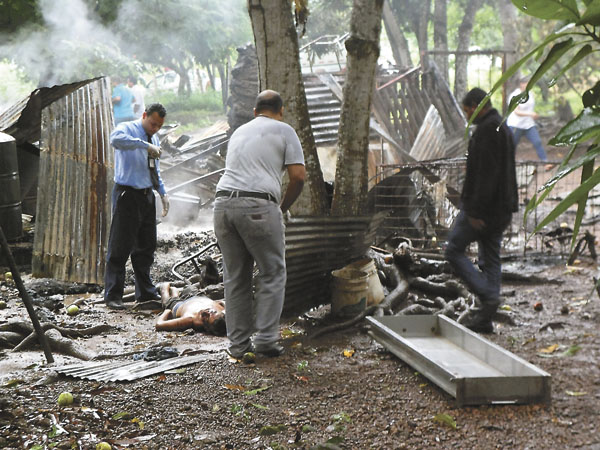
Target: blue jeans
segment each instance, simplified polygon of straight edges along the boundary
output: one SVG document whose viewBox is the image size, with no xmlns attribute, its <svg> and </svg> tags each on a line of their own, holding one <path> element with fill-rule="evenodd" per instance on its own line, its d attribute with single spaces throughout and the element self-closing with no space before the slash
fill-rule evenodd
<svg viewBox="0 0 600 450">
<path fill-rule="evenodd" d="M 536 126 L 534 126 L 528 129 L 523 129 L 514 127 L 510 127 L 514 137 L 515 147 L 517 146 L 522 136 L 525 136 L 534 146 L 537 153 L 539 159 L 544 162 L 547 160 L 547 156 L 542 144 L 540 136 Z"/>
<path fill-rule="evenodd" d="M 499 300 L 501 284 L 501 271 L 500 248 L 502 235 L 504 228 L 501 224 L 490 231 L 477 231 L 471 226 L 464 211 L 461 211 L 457 217 L 453 228 L 449 236 L 445 256 L 455 271 L 464 281 L 471 290 L 478 296 L 482 303 L 494 303 Z M 479 269 L 475 266 L 465 254 L 467 247 L 475 240 L 478 244 Z"/>
</svg>

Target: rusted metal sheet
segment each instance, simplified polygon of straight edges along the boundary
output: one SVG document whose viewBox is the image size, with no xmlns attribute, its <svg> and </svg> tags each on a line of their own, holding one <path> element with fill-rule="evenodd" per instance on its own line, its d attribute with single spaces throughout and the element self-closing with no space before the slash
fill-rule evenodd
<svg viewBox="0 0 600 450">
<path fill-rule="evenodd" d="M 106 249 L 110 224 L 110 194 L 113 182 L 113 152 L 110 146 L 109 137 L 113 124 L 109 80 L 104 78 L 87 83 L 75 91 L 49 105 L 42 113 L 42 130 L 40 150 L 39 188 L 36 215 L 36 230 L 34 244 L 32 266 L 34 276 L 53 278 L 66 281 L 100 284 L 103 279 Z"/>
<path fill-rule="evenodd" d="M 72 93 L 83 86 L 100 78 L 94 78 L 73 83 L 39 88 L 34 91 L 27 97 L 12 106 L 0 115 L 0 131 L 4 132 L 13 136 L 19 145 L 25 142 L 34 143 L 40 139 L 41 131 L 41 116 L 42 110 L 54 102 Z"/>
<path fill-rule="evenodd" d="M 222 357 L 221 354 L 200 354 L 202 355 L 181 356 L 159 361 L 111 361 L 89 362 L 64 366 L 56 369 L 56 372 L 68 376 L 89 380 L 105 382 L 124 381 L 131 381 L 203 361 Z"/>
<path fill-rule="evenodd" d="M 285 314 L 308 310 L 313 306 L 328 302 L 328 292 L 331 271 L 341 268 L 353 260 L 364 256 L 370 245 L 374 243 L 377 228 L 382 224 L 387 212 L 381 212 L 372 216 L 350 217 L 306 217 L 292 218 L 287 222 L 285 231 L 287 276 L 285 307 Z"/>
</svg>

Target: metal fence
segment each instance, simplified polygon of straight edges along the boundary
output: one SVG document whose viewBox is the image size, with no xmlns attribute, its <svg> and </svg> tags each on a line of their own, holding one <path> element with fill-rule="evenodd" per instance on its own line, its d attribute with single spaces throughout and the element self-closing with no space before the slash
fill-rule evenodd
<svg viewBox="0 0 600 450">
<path fill-rule="evenodd" d="M 403 240 L 409 240 L 414 248 L 441 252 L 458 211 L 458 202 L 465 175 L 466 158 L 431 161 L 394 166 L 384 165 L 378 167 L 376 178 L 377 184 L 369 193 L 369 204 L 373 211 L 390 210 L 389 214 L 378 231 L 376 243 L 381 246 L 388 242 L 393 245 Z M 512 223 L 504 234 L 503 249 L 505 253 L 550 252 L 564 254 L 568 252 L 577 207 L 573 206 L 539 232 L 532 235 L 533 230 L 565 197 L 579 185 L 581 172 L 577 171 L 557 182 L 551 193 L 537 209 L 531 211 L 524 223 L 524 214 L 529 201 L 556 173 L 559 166 L 536 161 L 519 161 L 516 166 L 519 195 L 519 211 L 513 215 Z M 595 236 L 597 224 L 600 219 L 600 188 L 596 187 L 591 191 L 579 235 L 583 235 L 587 231 Z"/>
</svg>

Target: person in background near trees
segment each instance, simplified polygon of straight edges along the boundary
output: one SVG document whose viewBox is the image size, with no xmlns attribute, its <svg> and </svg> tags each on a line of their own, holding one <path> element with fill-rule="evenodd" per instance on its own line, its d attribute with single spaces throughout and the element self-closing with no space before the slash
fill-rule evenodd
<svg viewBox="0 0 600 450">
<path fill-rule="evenodd" d="M 540 137 L 535 121 L 540 116 L 534 111 L 535 105 L 535 101 L 532 93 L 530 90 L 527 102 L 519 104 L 515 110 L 508 116 L 507 124 L 512 132 L 514 137 L 515 146 L 517 146 L 522 136 L 525 136 L 534 146 L 538 156 L 541 161 L 547 161 L 547 156 Z M 509 100 L 525 91 L 529 80 L 525 78 L 520 80 L 519 87 L 509 95 Z"/>
<path fill-rule="evenodd" d="M 145 89 L 139 82 L 138 78 L 134 76 L 130 76 L 127 83 L 129 88 L 134 96 L 133 109 L 133 114 L 136 119 L 140 118 L 145 110 L 145 104 L 144 100 L 145 96 Z"/>
<path fill-rule="evenodd" d="M 113 109 L 115 125 L 125 122 L 135 120 L 133 109 L 134 96 L 130 89 L 124 84 L 119 77 L 113 77 L 113 88 L 112 97 Z"/>
<path fill-rule="evenodd" d="M 122 298 L 125 280 L 125 265 L 130 255 L 135 278 L 135 301 L 159 300 L 160 296 L 150 277 L 150 269 L 153 262 L 156 245 L 156 218 L 154 188 L 161 196 L 164 218 L 169 210 L 169 201 L 160 175 L 159 162 L 161 151 L 157 131 L 162 127 L 166 114 L 165 107 L 156 103 L 149 106 L 139 120 L 121 123 L 111 132 L 110 141 L 115 150 L 114 188 L 112 194 L 112 219 L 106 260 L 104 301 L 110 309 L 124 309 Z"/>
<path fill-rule="evenodd" d="M 489 333 L 493 332 L 492 318 L 500 303 L 501 272 L 500 248 L 503 231 L 511 222 L 512 213 L 518 211 L 518 196 L 515 165 L 515 147 L 512 135 L 498 111 L 488 102 L 478 113 L 473 122 L 478 125 L 469 142 L 467 159 L 466 176 L 461 196 L 460 211 L 448 238 L 446 257 L 456 272 L 479 298 L 480 306 L 472 309 L 460 322 L 475 332 Z M 462 107 L 468 119 L 472 117 L 477 107 L 487 94 L 477 87 L 468 92 L 462 101 Z M 479 268 L 475 267 L 465 254 L 466 249 L 473 242 L 478 242 Z"/>
<path fill-rule="evenodd" d="M 257 95 L 253 120 L 241 126 L 232 134 L 227 151 L 225 172 L 218 183 L 214 208 L 214 229 L 223 257 L 223 274 L 227 312 L 226 317 L 227 334 L 230 341 L 229 354 L 239 360 L 246 352 L 253 351 L 272 357 L 281 355 L 285 349 L 278 343 L 280 318 L 283 307 L 286 279 L 285 250 L 283 215 L 299 196 L 303 187 L 305 176 L 304 157 L 299 139 L 292 127 L 282 121 L 284 111 L 282 97 L 276 91 L 266 90 Z M 281 201 L 281 179 L 286 169 L 289 177 L 289 184 Z M 253 303 L 253 268 L 255 261 L 258 269 Z"/>
</svg>

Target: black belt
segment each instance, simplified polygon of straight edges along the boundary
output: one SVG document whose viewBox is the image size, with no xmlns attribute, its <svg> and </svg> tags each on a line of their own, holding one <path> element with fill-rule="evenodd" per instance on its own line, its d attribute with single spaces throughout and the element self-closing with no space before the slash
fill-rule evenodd
<svg viewBox="0 0 600 450">
<path fill-rule="evenodd" d="M 118 189 L 123 190 L 129 190 L 140 193 L 146 195 L 152 192 L 153 188 L 152 187 L 140 189 L 135 188 L 131 186 L 118 184 L 119 183 L 115 183 L 115 187 Z"/>
<path fill-rule="evenodd" d="M 232 198 L 243 197 L 256 198 L 268 200 L 278 203 L 277 202 L 276 198 L 272 195 L 268 193 L 253 192 L 243 191 L 222 191 L 216 191 L 216 197 L 227 197 Z"/>
</svg>

